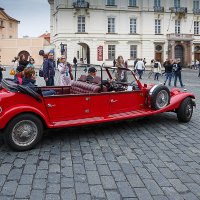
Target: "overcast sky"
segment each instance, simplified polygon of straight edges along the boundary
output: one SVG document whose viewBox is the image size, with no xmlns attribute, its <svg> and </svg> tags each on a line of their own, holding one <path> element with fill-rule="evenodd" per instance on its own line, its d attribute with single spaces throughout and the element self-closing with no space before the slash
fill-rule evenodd
<svg viewBox="0 0 200 200">
<path fill-rule="evenodd" d="M 47 31 L 49 32 L 50 30 L 50 6 L 48 2 L 48 0 L 0 0 L 0 7 L 4 8 L 6 13 L 17 20 L 21 22 L 18 26 L 18 37 L 28 36 L 31 37 L 37 37 L 41 35 Z"/>
</svg>

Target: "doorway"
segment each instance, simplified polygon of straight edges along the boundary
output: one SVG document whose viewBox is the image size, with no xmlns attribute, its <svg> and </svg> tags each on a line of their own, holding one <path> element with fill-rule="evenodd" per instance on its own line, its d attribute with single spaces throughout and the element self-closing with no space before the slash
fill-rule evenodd
<svg viewBox="0 0 200 200">
<path fill-rule="evenodd" d="M 182 45 L 176 45 L 175 48 L 175 59 L 180 58 L 182 63 L 184 63 L 184 50 Z"/>
<path fill-rule="evenodd" d="M 80 59 L 80 61 L 82 61 L 86 64 L 90 64 L 90 47 L 85 43 L 78 43 L 78 44 L 80 47 L 79 53 Z"/>
</svg>

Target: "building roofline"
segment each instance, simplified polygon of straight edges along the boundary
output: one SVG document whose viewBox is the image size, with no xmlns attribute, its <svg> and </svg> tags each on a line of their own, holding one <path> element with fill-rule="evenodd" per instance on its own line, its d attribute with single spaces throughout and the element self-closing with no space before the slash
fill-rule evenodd
<svg viewBox="0 0 200 200">
<path fill-rule="evenodd" d="M 0 7 L 0 12 L 8 19 L 14 21 L 18 23 L 20 23 L 20 21 L 15 19 L 15 18 L 10 17 L 4 10 L 6 10 L 4 8 Z"/>
</svg>

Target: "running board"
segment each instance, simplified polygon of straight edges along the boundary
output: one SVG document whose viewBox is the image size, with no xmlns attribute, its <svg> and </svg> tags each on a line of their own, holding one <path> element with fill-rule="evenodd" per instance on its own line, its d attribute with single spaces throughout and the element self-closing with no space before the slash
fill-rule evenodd
<svg viewBox="0 0 200 200">
<path fill-rule="evenodd" d="M 135 111 L 126 112 L 115 114 L 109 115 L 105 117 L 98 117 L 84 118 L 72 120 L 62 121 L 57 122 L 53 122 L 53 126 L 54 128 L 61 127 L 77 126 L 84 125 L 99 123 L 108 122 L 119 120 L 124 120 L 126 119 L 137 118 L 152 115 L 152 114 L 157 113 L 157 112 L 150 110 L 137 110 Z"/>
</svg>

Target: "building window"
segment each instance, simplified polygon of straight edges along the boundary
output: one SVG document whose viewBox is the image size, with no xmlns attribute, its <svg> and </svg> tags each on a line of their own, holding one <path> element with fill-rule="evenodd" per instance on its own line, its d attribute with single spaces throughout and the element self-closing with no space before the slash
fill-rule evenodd
<svg viewBox="0 0 200 200">
<path fill-rule="evenodd" d="M 130 59 L 131 59 L 135 60 L 137 57 L 137 46 L 135 45 L 130 45 Z"/>
<path fill-rule="evenodd" d="M 176 34 L 180 34 L 180 20 L 175 20 L 175 32 Z"/>
<path fill-rule="evenodd" d="M 107 5 L 110 6 L 114 6 L 115 4 L 115 0 L 107 0 Z"/>
<path fill-rule="evenodd" d="M 161 0 L 154 0 L 154 6 L 156 7 L 160 7 L 161 6 L 160 1 Z"/>
<path fill-rule="evenodd" d="M 12 37 L 10 34 L 9 38 L 11 39 Z"/>
<path fill-rule="evenodd" d="M 136 21 L 137 23 L 136 19 L 130 19 L 130 33 L 132 34 L 137 32 L 136 28 L 137 26 L 137 25 Z"/>
<path fill-rule="evenodd" d="M 161 20 L 157 19 L 155 19 L 155 34 L 161 34 Z"/>
<path fill-rule="evenodd" d="M 108 45 L 108 59 L 110 60 L 114 60 L 115 58 L 115 45 Z"/>
<path fill-rule="evenodd" d="M 4 21 L 2 19 L 0 22 L 0 26 L 3 27 L 4 25 Z"/>
<path fill-rule="evenodd" d="M 115 33 L 115 18 L 108 18 L 108 33 Z"/>
<path fill-rule="evenodd" d="M 180 0 L 174 0 L 174 7 L 179 8 L 180 8 Z"/>
<path fill-rule="evenodd" d="M 78 16 L 78 32 L 85 32 L 85 16 Z"/>
<path fill-rule="evenodd" d="M 199 35 L 199 22 L 198 21 L 194 21 L 194 33 L 195 35 Z"/>
<path fill-rule="evenodd" d="M 136 7 L 136 0 L 129 0 L 129 6 L 132 7 Z"/>
<path fill-rule="evenodd" d="M 195 10 L 199 9 L 199 1 L 195 0 L 194 2 L 193 0 L 193 10 Z"/>
<path fill-rule="evenodd" d="M 10 28 L 12 28 L 12 23 L 9 23 Z"/>
</svg>

